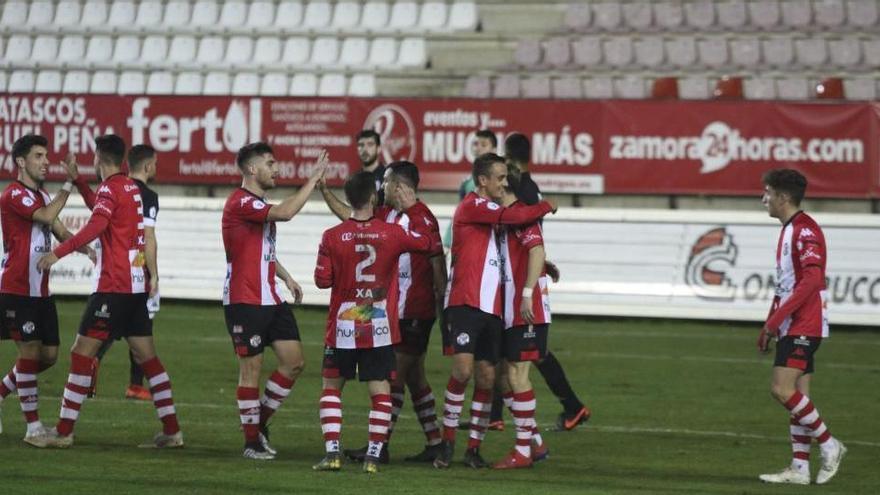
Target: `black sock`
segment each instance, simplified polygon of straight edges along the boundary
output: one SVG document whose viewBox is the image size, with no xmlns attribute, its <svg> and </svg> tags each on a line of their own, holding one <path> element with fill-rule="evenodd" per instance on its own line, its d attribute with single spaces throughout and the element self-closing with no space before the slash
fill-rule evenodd
<svg viewBox="0 0 880 495">
<path fill-rule="evenodd" d="M 144 373 L 141 367 L 137 364 L 131 351 L 129 351 L 130 363 L 130 385 L 143 385 Z"/>
<path fill-rule="evenodd" d="M 108 339 L 104 341 L 96 354 L 96 358 L 101 361 L 103 357 L 113 344 L 114 340 L 112 338 L 108 338 Z"/>
<path fill-rule="evenodd" d="M 504 409 L 502 393 L 496 389 L 495 393 L 493 395 L 493 399 L 491 409 L 490 418 L 490 422 L 502 421 L 503 417 L 503 409 Z"/>
<path fill-rule="evenodd" d="M 567 415 L 573 415 L 583 407 L 583 403 L 578 398 L 572 389 L 562 368 L 561 365 L 552 352 L 548 351 L 545 358 L 536 365 L 551 391 L 560 401 Z"/>
</svg>

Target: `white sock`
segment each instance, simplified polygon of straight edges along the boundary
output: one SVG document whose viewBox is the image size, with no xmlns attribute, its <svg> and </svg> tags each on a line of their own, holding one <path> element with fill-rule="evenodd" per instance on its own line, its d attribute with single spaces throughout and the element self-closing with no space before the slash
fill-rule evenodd
<svg viewBox="0 0 880 495">
<path fill-rule="evenodd" d="M 791 469 L 800 473 L 804 473 L 809 474 L 809 461 L 801 459 L 792 459 L 791 465 Z"/>
<path fill-rule="evenodd" d="M 39 421 L 27 424 L 27 435 L 34 435 L 40 433 L 44 428 L 43 424 Z"/>
<path fill-rule="evenodd" d="M 829 440 L 819 445 L 822 457 L 827 458 L 835 454 L 839 447 L 839 443 L 833 436 Z"/>
</svg>

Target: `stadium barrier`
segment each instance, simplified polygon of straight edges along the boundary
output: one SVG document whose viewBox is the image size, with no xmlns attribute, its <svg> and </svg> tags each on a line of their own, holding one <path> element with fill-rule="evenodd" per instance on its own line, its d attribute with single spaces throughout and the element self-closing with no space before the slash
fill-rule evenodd
<svg viewBox="0 0 880 495">
<path fill-rule="evenodd" d="M 781 225 L 763 212 L 589 209 L 564 209 L 544 222 L 548 256 L 561 268 L 562 279 L 551 287 L 551 307 L 556 314 L 764 321 L 774 292 L 775 252 Z M 224 199 L 163 197 L 156 231 L 159 245 L 160 291 L 163 297 L 221 301 L 226 264 L 220 229 Z M 825 232 L 829 249 L 828 283 L 831 324 L 876 325 L 880 309 L 880 260 L 875 251 L 880 242 L 880 216 L 824 213 L 815 215 Z M 337 222 L 322 202 L 309 202 L 292 222 L 277 224 L 277 257 L 304 289 L 304 304 L 327 305 L 330 291 L 317 289 L 312 282 L 320 234 Z M 53 268 L 50 287 L 57 294 L 88 294 L 91 290 L 92 265 L 86 257 L 77 253 L 64 259 Z M 77 196 L 61 214 L 66 225 L 74 231 L 88 220 L 88 213 Z M 453 206 L 433 207 L 443 231 L 453 215 Z"/>
</svg>

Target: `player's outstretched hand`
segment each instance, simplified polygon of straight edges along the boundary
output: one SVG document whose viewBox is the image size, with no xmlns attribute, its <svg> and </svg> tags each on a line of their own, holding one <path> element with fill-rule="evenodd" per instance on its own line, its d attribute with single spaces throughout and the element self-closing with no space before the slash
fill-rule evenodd
<svg viewBox="0 0 880 495">
<path fill-rule="evenodd" d="M 757 347 L 760 353 L 767 353 L 769 350 L 769 343 L 771 338 L 771 334 L 766 328 L 762 328 L 757 341 Z"/>
<path fill-rule="evenodd" d="M 522 297 L 520 308 L 520 312 L 522 317 L 528 324 L 532 324 L 534 320 L 534 315 L 532 309 L 532 297 Z"/>
<path fill-rule="evenodd" d="M 59 259 L 55 254 L 50 252 L 39 259 L 37 265 L 37 269 L 41 272 L 47 270 L 59 260 Z"/>
<path fill-rule="evenodd" d="M 396 190 L 396 195 L 401 211 L 404 211 L 416 204 L 416 194 L 412 187 L 405 184 L 399 183 Z"/>
<path fill-rule="evenodd" d="M 294 296 L 294 304 L 298 304 L 302 302 L 303 294 L 301 286 L 294 280 L 291 278 L 285 282 L 292 295 Z"/>
<path fill-rule="evenodd" d="M 315 164 L 315 166 L 312 171 L 312 177 L 316 177 L 319 181 L 323 179 L 326 170 L 329 163 L 329 155 L 326 149 L 322 149 Z"/>
<path fill-rule="evenodd" d="M 62 161 L 62 165 L 69 180 L 73 181 L 78 178 L 78 166 L 76 162 L 76 156 L 71 152 L 69 152 Z"/>
<path fill-rule="evenodd" d="M 561 274 L 558 267 L 555 264 L 548 260 L 545 260 L 545 271 L 551 278 L 554 283 L 558 283 L 560 279 Z"/>
</svg>

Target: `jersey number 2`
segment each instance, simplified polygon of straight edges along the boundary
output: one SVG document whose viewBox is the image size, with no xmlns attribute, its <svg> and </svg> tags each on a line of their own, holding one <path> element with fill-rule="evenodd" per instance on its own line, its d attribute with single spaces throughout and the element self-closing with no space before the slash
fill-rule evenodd
<svg viewBox="0 0 880 495">
<path fill-rule="evenodd" d="M 365 274 L 364 271 L 372 265 L 376 260 L 376 250 L 372 245 L 362 244 L 355 244 L 355 252 L 367 252 L 367 257 L 358 263 L 355 270 L 355 278 L 357 282 L 375 282 L 375 274 Z"/>
</svg>

